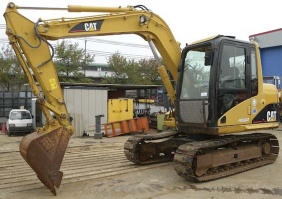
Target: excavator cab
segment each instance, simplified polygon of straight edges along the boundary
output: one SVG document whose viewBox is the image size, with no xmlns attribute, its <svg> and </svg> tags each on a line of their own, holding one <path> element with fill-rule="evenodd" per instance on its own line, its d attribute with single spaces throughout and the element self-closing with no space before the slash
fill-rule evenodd
<svg viewBox="0 0 282 199">
<path fill-rule="evenodd" d="M 256 51 L 257 48 L 255 43 L 237 40 L 233 37 L 217 36 L 213 38 L 205 40 L 186 46 L 182 53 L 182 59 L 179 70 L 179 79 L 177 87 L 176 116 L 179 131 L 189 134 L 197 133 L 204 134 L 219 135 L 225 132 L 235 132 L 240 131 L 255 123 L 277 122 L 278 115 L 277 94 L 277 89 L 271 87 L 267 89 L 269 93 L 267 99 L 263 92 L 267 85 L 263 85 L 262 78 L 261 64 Z M 263 103 L 259 103 L 262 99 Z M 272 118 L 268 118 L 270 114 Z M 266 102 L 269 105 L 265 106 Z"/>
</svg>

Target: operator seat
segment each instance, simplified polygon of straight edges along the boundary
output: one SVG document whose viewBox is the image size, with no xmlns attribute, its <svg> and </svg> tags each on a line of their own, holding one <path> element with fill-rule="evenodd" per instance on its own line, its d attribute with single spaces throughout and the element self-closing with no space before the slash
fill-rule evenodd
<svg viewBox="0 0 282 199">
<path fill-rule="evenodd" d="M 239 70 L 238 68 L 234 66 L 235 67 L 230 67 L 227 72 L 225 77 L 223 77 L 219 86 L 221 88 L 242 88 L 242 81 L 239 76 Z"/>
<path fill-rule="evenodd" d="M 235 93 L 228 93 L 230 92 L 228 90 L 232 90 L 234 89 L 243 88 L 244 86 L 244 84 L 239 75 L 239 69 L 236 67 L 229 67 L 228 70 L 224 71 L 226 72 L 224 77 L 221 79 L 221 83 L 219 84 L 219 88 L 222 89 L 229 89 L 224 92 L 228 92 L 221 95 L 220 94 L 219 102 L 220 100 L 219 107 L 219 115 L 222 115 L 236 104 L 239 98 L 239 95 Z"/>
</svg>

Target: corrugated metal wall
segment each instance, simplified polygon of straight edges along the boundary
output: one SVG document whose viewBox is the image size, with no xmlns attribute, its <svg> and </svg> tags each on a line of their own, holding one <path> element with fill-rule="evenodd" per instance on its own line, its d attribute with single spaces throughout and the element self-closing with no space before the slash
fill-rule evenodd
<svg viewBox="0 0 282 199">
<path fill-rule="evenodd" d="M 15 91 L 0 91 L 0 117 L 6 117 L 8 116 L 11 109 L 17 109 L 21 107 L 22 106 L 26 109 L 30 111 L 31 111 L 31 100 L 33 96 L 31 91 L 13 92 Z"/>
<path fill-rule="evenodd" d="M 95 115 L 105 115 L 101 119 L 102 124 L 107 122 L 107 106 L 108 92 L 106 88 L 78 88 L 74 88 L 70 87 L 68 88 L 64 88 L 63 90 L 65 102 L 67 106 L 70 116 L 73 117 L 74 135 L 75 137 L 82 136 L 84 131 L 90 134 L 95 132 Z"/>
<path fill-rule="evenodd" d="M 31 91 L 14 92 L 12 91 L 0 91 L 0 128 L 2 125 L 2 123 L 6 122 L 8 116 L 11 109 L 19 108 L 22 106 L 30 111 L 31 111 L 31 100 L 33 96 L 31 92 Z"/>
<path fill-rule="evenodd" d="M 282 30 L 281 28 L 279 29 L 273 30 L 248 36 L 258 43 L 260 47 L 261 59 L 262 64 L 263 76 L 279 76 L 281 80 L 282 76 Z"/>
<path fill-rule="evenodd" d="M 280 45 L 279 47 L 265 48 L 264 48 L 260 50 L 261 52 L 262 65 L 263 73 L 264 76 L 279 76 L 281 80 L 282 76 L 282 48 Z"/>
</svg>

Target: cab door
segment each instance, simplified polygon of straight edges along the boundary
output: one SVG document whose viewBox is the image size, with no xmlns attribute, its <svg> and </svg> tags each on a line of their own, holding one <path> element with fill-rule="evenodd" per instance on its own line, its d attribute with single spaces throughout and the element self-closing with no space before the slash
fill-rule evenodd
<svg viewBox="0 0 282 199">
<path fill-rule="evenodd" d="M 220 47 L 219 60 L 217 71 L 217 93 L 216 95 L 218 126 L 224 126 L 240 124 L 249 124 L 251 121 L 251 112 L 250 107 L 251 103 L 251 99 L 250 65 L 250 49 L 248 44 L 230 40 L 222 40 Z"/>
</svg>

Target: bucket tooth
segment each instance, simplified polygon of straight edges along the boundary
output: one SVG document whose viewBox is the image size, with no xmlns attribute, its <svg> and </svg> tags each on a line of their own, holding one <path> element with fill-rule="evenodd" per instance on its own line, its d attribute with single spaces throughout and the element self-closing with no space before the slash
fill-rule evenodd
<svg viewBox="0 0 282 199">
<path fill-rule="evenodd" d="M 63 173 L 60 169 L 62 162 L 68 143 L 70 136 L 69 130 L 63 127 L 59 127 L 49 132 L 44 132 L 40 133 L 36 132 L 27 135 L 21 140 L 19 149 L 22 156 L 30 166 L 35 172 L 42 183 L 55 195 L 56 195 L 55 185 L 58 189 L 62 181 Z"/>
</svg>

